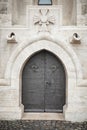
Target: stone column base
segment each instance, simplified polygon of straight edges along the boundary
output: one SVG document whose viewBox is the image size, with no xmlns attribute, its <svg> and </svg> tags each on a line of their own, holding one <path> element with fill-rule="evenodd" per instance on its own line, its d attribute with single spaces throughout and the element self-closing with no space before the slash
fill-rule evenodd
<svg viewBox="0 0 87 130">
<path fill-rule="evenodd" d="M 16 120 L 14 119 L 18 120 L 16 119 L 21 119 L 24 111 L 24 106 L 22 105 L 18 107 L 0 107 L 0 120 Z"/>
<path fill-rule="evenodd" d="M 87 121 L 87 107 L 79 106 L 73 106 L 75 107 L 71 106 L 73 107 L 64 108 L 64 113 L 65 119 L 66 121 L 79 122 Z"/>
</svg>

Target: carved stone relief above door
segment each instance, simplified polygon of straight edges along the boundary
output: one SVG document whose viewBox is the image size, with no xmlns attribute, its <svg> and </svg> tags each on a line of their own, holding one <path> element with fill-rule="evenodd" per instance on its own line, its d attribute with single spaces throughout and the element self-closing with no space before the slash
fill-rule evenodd
<svg viewBox="0 0 87 130">
<path fill-rule="evenodd" d="M 28 28 L 36 30 L 37 32 L 46 31 L 50 32 L 51 31 L 57 28 L 62 25 L 62 7 L 61 5 L 59 6 L 53 7 L 49 6 L 51 7 L 46 6 L 48 7 L 44 6 L 45 7 L 39 6 L 33 7 L 27 6 L 27 24 Z"/>
<path fill-rule="evenodd" d="M 40 9 L 39 12 L 39 14 L 34 16 L 33 22 L 34 20 L 34 25 L 38 25 L 37 24 L 39 25 L 38 32 L 50 32 L 50 28 L 49 27 L 50 25 L 54 25 L 55 23 L 55 19 L 54 15 L 50 14 L 49 9 Z"/>
</svg>

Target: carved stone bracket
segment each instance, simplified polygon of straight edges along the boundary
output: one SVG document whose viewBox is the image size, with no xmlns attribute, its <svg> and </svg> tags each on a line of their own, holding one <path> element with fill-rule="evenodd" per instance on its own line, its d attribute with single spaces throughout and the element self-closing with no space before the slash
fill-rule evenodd
<svg viewBox="0 0 87 130">
<path fill-rule="evenodd" d="M 15 33 L 12 32 L 11 34 L 7 36 L 7 43 L 17 43 Z"/>
<path fill-rule="evenodd" d="M 80 44 L 81 42 L 81 37 L 76 33 L 74 33 L 70 40 L 70 43 L 73 44 Z"/>
</svg>

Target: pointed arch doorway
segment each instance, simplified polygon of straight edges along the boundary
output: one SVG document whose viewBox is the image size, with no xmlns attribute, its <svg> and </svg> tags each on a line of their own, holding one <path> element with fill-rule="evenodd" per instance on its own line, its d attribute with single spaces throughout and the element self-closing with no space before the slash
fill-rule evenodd
<svg viewBox="0 0 87 130">
<path fill-rule="evenodd" d="M 66 84 L 65 71 L 63 66 L 60 60 L 53 54 L 52 53 L 45 50 L 41 50 L 43 51 L 38 52 L 31 57 L 27 62 L 24 67 L 22 75 L 22 102 L 24 106 L 24 111 L 27 112 L 63 112 L 63 107 L 65 104 L 65 94 Z"/>
</svg>

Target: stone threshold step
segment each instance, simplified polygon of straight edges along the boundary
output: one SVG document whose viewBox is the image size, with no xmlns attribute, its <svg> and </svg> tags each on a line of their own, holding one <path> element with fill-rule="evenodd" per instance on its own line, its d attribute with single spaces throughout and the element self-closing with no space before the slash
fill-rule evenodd
<svg viewBox="0 0 87 130">
<path fill-rule="evenodd" d="M 24 113 L 22 120 L 64 120 L 64 115 L 60 113 Z"/>
</svg>

